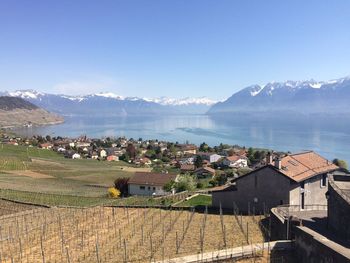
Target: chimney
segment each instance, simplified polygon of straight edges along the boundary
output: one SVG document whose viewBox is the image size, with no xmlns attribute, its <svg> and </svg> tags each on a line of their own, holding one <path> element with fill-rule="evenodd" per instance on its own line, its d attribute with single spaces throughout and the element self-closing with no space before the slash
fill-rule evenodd
<svg viewBox="0 0 350 263">
<path fill-rule="evenodd" d="M 271 152 L 268 152 L 266 158 L 266 164 L 272 164 L 273 160 L 273 156 Z"/>
<path fill-rule="evenodd" d="M 278 156 L 275 160 L 275 167 L 280 170 L 282 167 L 281 162 L 281 158 L 279 157 Z"/>
</svg>

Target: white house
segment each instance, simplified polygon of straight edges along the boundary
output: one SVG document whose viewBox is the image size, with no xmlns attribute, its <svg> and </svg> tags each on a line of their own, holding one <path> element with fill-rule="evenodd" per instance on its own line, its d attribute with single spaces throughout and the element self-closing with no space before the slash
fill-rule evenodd
<svg viewBox="0 0 350 263">
<path fill-rule="evenodd" d="M 238 168 L 247 167 L 248 165 L 247 158 L 243 156 L 235 155 L 226 157 L 222 160 L 222 164 L 225 166 L 233 168 Z"/>
<path fill-rule="evenodd" d="M 75 152 L 72 156 L 72 159 L 81 159 L 81 158 L 80 154 L 76 153 Z"/>
<path fill-rule="evenodd" d="M 103 149 L 99 152 L 100 157 L 102 158 L 106 158 L 107 156 L 107 151 Z"/>
<path fill-rule="evenodd" d="M 205 160 L 209 161 L 210 163 L 214 163 L 221 159 L 222 157 L 222 156 L 215 153 L 213 153 L 201 152 L 196 155 L 201 156 L 202 159 Z"/>
<path fill-rule="evenodd" d="M 130 195 L 138 195 L 145 196 L 160 195 L 171 194 L 164 190 L 164 186 L 171 181 L 176 180 L 177 176 L 176 174 L 154 173 L 141 172 L 137 172 L 128 180 L 128 190 Z"/>
</svg>

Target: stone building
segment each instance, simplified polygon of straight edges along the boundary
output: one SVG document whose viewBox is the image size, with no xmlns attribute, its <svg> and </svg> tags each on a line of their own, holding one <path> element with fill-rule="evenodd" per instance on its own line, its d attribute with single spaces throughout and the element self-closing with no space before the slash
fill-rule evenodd
<svg viewBox="0 0 350 263">
<path fill-rule="evenodd" d="M 350 242 L 350 229 L 349 225 L 350 219 L 350 174 L 346 174 L 342 172 L 335 172 L 329 176 L 329 185 L 327 194 L 328 200 L 328 226 L 331 231 L 339 237 L 346 241 Z"/>
<path fill-rule="evenodd" d="M 338 167 L 316 153 L 312 151 L 288 155 L 282 158 L 277 158 L 271 163 L 266 165 L 247 174 L 235 179 L 228 185 L 219 190 L 213 191 L 212 205 L 215 207 L 220 207 L 228 209 L 232 209 L 235 203 L 238 207 L 241 212 L 260 212 L 267 211 L 274 207 L 281 205 L 289 205 L 301 210 L 309 208 L 314 205 L 326 205 L 327 201 L 325 195 L 327 191 L 327 179 L 328 173 L 338 169 Z"/>
</svg>

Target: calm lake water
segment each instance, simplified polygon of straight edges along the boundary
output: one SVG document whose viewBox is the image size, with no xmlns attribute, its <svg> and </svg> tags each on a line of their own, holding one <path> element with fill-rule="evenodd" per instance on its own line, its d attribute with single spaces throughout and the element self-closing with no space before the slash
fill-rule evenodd
<svg viewBox="0 0 350 263">
<path fill-rule="evenodd" d="M 129 138 L 157 139 L 183 143 L 187 141 L 197 144 L 205 142 L 213 146 L 221 143 L 234 144 L 249 147 L 258 147 L 284 151 L 298 152 L 304 150 L 313 150 L 330 159 L 338 158 L 350 161 L 350 117 L 339 117 L 319 116 L 308 117 L 295 115 L 291 117 L 281 116 L 268 117 L 260 116 L 250 117 L 239 115 L 235 116 L 231 115 L 226 118 L 216 118 L 204 115 L 189 115 L 185 116 L 127 117 L 114 116 L 94 117 L 65 117 L 66 122 L 60 125 L 41 127 L 25 128 L 15 131 L 23 135 L 31 135 L 36 134 L 43 135 L 76 137 L 85 134 L 89 137 L 99 138 L 110 136 L 125 136 Z"/>
</svg>

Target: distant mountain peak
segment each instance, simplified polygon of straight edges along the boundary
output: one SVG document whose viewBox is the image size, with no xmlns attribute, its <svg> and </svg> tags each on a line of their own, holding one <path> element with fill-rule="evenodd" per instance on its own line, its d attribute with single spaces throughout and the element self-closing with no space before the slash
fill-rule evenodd
<svg viewBox="0 0 350 263">
<path fill-rule="evenodd" d="M 188 105 L 192 104 L 195 105 L 205 105 L 210 106 L 218 102 L 206 97 L 192 98 L 188 97 L 179 99 L 177 99 L 166 97 L 160 97 L 158 98 L 145 98 L 143 99 L 150 102 L 154 102 L 163 105 L 173 106 Z"/>
<path fill-rule="evenodd" d="M 27 98 L 36 99 L 40 96 L 44 95 L 45 94 L 34 90 L 29 89 L 27 90 L 18 90 L 13 92 L 9 92 L 8 95 L 14 97 L 20 97 L 25 99 Z"/>
<path fill-rule="evenodd" d="M 111 92 L 99 92 L 101 93 L 94 94 L 91 96 L 96 96 L 100 97 L 111 98 L 120 100 L 124 100 L 124 97 L 113 93 Z"/>
<path fill-rule="evenodd" d="M 325 81 L 305 80 L 307 81 L 296 81 L 290 80 L 283 82 L 270 82 L 265 85 L 253 85 L 243 89 L 235 93 L 225 101 L 212 106 L 208 113 L 247 112 L 274 112 L 291 111 L 305 113 L 329 113 L 333 112 L 342 113 L 350 113 L 350 108 L 347 106 L 350 99 L 350 77 L 340 78 L 340 79 Z"/>
</svg>

